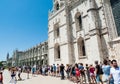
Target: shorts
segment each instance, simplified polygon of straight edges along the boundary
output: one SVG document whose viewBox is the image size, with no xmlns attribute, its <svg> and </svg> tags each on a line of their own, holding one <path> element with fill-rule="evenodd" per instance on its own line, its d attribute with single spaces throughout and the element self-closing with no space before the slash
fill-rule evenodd
<svg viewBox="0 0 120 84">
<path fill-rule="evenodd" d="M 56 71 L 53 72 L 56 73 Z"/>
<path fill-rule="evenodd" d="M 34 72 L 33 70 L 32 74 L 36 73 Z"/>
<path fill-rule="evenodd" d="M 94 73 L 90 73 L 90 77 L 94 77 L 95 76 Z"/>
<path fill-rule="evenodd" d="M 81 75 L 84 76 L 85 76 L 85 74 L 82 70 L 81 72 Z"/>
<path fill-rule="evenodd" d="M 53 72 L 53 70 L 50 71 Z"/>
<path fill-rule="evenodd" d="M 56 72 L 59 73 L 59 71 Z"/>
<path fill-rule="evenodd" d="M 12 73 L 11 77 L 15 77 L 17 75 L 13 74 Z"/>
<path fill-rule="evenodd" d="M 102 75 L 97 75 L 96 77 L 96 81 L 97 83 L 102 82 Z"/>
<path fill-rule="evenodd" d="M 72 71 L 72 75 L 75 76 L 76 74 L 76 72 L 74 71 Z"/>
</svg>

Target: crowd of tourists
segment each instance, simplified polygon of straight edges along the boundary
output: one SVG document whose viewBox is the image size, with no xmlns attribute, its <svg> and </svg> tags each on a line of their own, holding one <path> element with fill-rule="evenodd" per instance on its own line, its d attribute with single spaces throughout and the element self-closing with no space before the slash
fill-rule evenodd
<svg viewBox="0 0 120 84">
<path fill-rule="evenodd" d="M 103 63 L 96 61 L 95 60 L 95 64 L 93 67 L 93 64 L 86 64 L 84 67 L 83 63 L 77 63 L 73 65 L 66 64 L 68 65 L 58 64 L 56 65 L 54 64 L 50 66 L 49 65 L 39 66 L 33 65 L 35 66 L 31 66 L 15 67 L 9 68 L 9 70 L 11 73 L 11 82 L 14 81 L 14 84 L 16 84 L 16 80 L 22 80 L 21 75 L 22 71 L 23 72 L 27 74 L 27 78 L 29 79 L 29 74 L 31 73 L 33 77 L 36 75 L 49 76 L 56 77 L 60 77 L 61 80 L 67 79 L 73 82 L 79 84 L 77 83 L 84 84 L 82 83 L 87 84 L 120 84 L 120 67 L 118 65 L 116 60 L 104 60 Z M 0 74 L 0 84 L 3 84 L 3 76 L 1 71 Z M 16 76 L 18 76 L 18 79 L 16 79 Z M 15 73 L 17 72 L 18 74 Z"/>
<path fill-rule="evenodd" d="M 63 64 L 59 65 L 59 64 L 56 65 L 54 64 L 50 66 L 45 66 L 38 68 L 39 69 L 35 72 L 40 72 L 40 74 L 45 75 L 43 76 L 47 75 L 55 77 L 60 77 L 61 79 L 62 80 L 67 78 L 69 80 L 75 83 L 86 84 L 120 84 L 120 67 L 118 65 L 116 60 L 104 60 L 102 64 L 100 61 L 100 63 L 97 61 L 95 61 L 95 65 L 93 66 L 92 64 L 88 65 L 90 64 L 86 64 L 84 67 L 83 63 L 77 63 L 73 65 L 68 65 L 64 66 Z"/>
</svg>

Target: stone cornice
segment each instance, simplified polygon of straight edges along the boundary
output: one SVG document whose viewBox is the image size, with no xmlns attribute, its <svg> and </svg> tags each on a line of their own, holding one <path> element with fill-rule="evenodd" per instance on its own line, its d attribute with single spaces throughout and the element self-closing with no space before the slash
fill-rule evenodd
<svg viewBox="0 0 120 84">
<path fill-rule="evenodd" d="M 89 40 L 90 38 L 90 37 L 89 33 L 85 35 L 85 40 Z"/>
<path fill-rule="evenodd" d="M 65 42 L 67 43 L 58 44 L 61 46 L 69 44 L 70 43 Z M 49 47 L 49 49 L 53 49 L 55 47 Z"/>
<path fill-rule="evenodd" d="M 103 6 L 98 7 L 100 8 L 90 8 L 86 11 L 89 12 L 95 10 L 93 11 L 100 10 Z"/>
<path fill-rule="evenodd" d="M 90 36 L 99 35 L 100 33 L 99 34 L 99 29 L 93 29 L 89 31 Z"/>
<path fill-rule="evenodd" d="M 109 34 L 108 33 L 108 31 L 107 26 L 106 28 L 102 28 L 101 31 L 101 35 Z"/>
<path fill-rule="evenodd" d="M 61 25 L 58 27 L 61 28 L 67 24 L 65 23 Z M 55 31 L 53 30 L 52 30 L 47 33 L 49 34 L 51 33 Z"/>
<path fill-rule="evenodd" d="M 70 6 L 69 4 L 70 9 L 72 9 L 86 1 L 88 0 L 79 0 L 75 2 L 76 1 L 74 0 L 74 2 L 71 2 Z"/>
<path fill-rule="evenodd" d="M 50 14 L 48 19 L 49 21 L 55 17 L 63 11 L 65 10 L 65 5 L 64 7 L 57 11 Z"/>
<path fill-rule="evenodd" d="M 117 38 L 109 42 L 110 45 L 116 44 L 120 43 L 120 37 Z"/>
</svg>

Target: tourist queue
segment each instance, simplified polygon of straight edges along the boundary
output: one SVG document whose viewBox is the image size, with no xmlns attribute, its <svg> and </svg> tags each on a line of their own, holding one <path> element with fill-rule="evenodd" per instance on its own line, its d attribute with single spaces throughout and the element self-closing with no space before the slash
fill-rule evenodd
<svg viewBox="0 0 120 84">
<path fill-rule="evenodd" d="M 120 84 L 120 67 L 118 65 L 116 60 L 111 60 L 113 61 L 108 60 L 104 60 L 103 63 L 98 63 L 98 61 L 95 61 L 95 65 L 94 67 L 91 63 L 90 65 L 86 64 L 84 67 L 82 63 L 77 63 L 73 65 L 68 65 L 64 66 L 63 64 L 59 65 L 59 64 L 56 65 L 54 64 L 50 66 L 46 65 L 42 66 L 37 66 L 35 65 L 31 67 L 31 66 L 15 67 L 9 68 L 9 70 L 11 73 L 11 81 L 9 82 L 14 82 L 14 84 L 16 84 L 16 81 L 18 80 L 22 80 L 24 78 L 21 78 L 21 74 L 22 72 L 27 73 L 27 77 L 29 80 L 29 74 L 32 73 L 33 78 L 35 75 L 39 75 L 40 74 L 44 76 L 60 77 L 61 79 L 62 80 L 67 79 L 73 82 L 79 84 L 77 83 L 84 84 Z M 0 84 L 3 84 L 3 76 L 1 71 L 0 74 Z M 17 74 L 16 75 L 16 70 L 19 73 Z M 16 80 L 16 76 L 18 76 L 18 79 L 17 78 Z"/>
</svg>

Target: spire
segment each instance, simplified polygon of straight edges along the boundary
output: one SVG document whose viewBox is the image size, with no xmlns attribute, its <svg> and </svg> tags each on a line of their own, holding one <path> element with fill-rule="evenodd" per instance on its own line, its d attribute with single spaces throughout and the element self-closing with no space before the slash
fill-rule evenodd
<svg viewBox="0 0 120 84">
<path fill-rule="evenodd" d="M 7 53 L 7 59 L 9 59 L 9 53 Z"/>
</svg>

